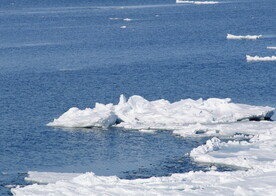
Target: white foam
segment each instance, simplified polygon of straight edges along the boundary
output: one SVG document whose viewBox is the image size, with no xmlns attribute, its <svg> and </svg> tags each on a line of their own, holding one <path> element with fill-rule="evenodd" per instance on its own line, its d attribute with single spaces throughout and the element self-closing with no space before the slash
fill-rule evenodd
<svg viewBox="0 0 276 196">
<path fill-rule="evenodd" d="M 270 56 L 264 57 L 254 56 L 246 55 L 246 59 L 248 62 L 255 61 L 276 61 L 276 56 Z"/>
<path fill-rule="evenodd" d="M 221 2 L 216 1 L 188 1 L 180 0 L 176 0 L 176 3 L 182 4 L 180 3 L 187 4 L 217 4 Z"/>
<path fill-rule="evenodd" d="M 276 50 L 276 47 L 267 47 L 267 49 L 271 49 Z"/>
<path fill-rule="evenodd" d="M 89 108 L 82 110 L 73 107 L 57 119 L 50 123 L 48 123 L 49 126 L 70 127 L 99 127 L 118 126 L 130 129 L 177 129 L 190 124 L 200 123 L 211 124 L 217 123 L 234 122 L 247 119 L 260 119 L 269 118 L 272 116 L 274 108 L 259 106 L 252 106 L 244 104 L 239 104 L 231 103 L 231 99 L 223 99 L 211 98 L 207 100 L 198 99 L 198 100 L 187 99 L 172 103 L 166 100 L 149 101 L 140 96 L 131 96 L 127 102 L 125 97 L 121 94 L 120 101 L 117 105 L 109 104 L 106 105 L 97 103 L 94 109 Z M 115 122 L 120 122 L 121 123 L 115 126 Z"/>
<path fill-rule="evenodd" d="M 261 35 L 244 35 L 246 36 L 241 35 L 237 35 L 227 34 L 226 38 L 229 39 L 241 39 L 239 40 L 244 39 L 255 40 L 260 38 L 263 36 Z"/>
</svg>

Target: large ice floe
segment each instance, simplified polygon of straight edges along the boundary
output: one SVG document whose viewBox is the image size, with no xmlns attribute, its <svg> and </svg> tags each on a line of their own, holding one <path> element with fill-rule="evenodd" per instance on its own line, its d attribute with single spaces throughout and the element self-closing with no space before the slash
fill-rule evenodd
<svg viewBox="0 0 276 196">
<path fill-rule="evenodd" d="M 276 61 L 276 56 L 265 56 L 267 57 L 254 56 L 246 55 L 246 59 L 248 62 L 257 61 Z"/>
<path fill-rule="evenodd" d="M 244 104 L 233 104 L 229 98 L 224 99 L 212 98 L 206 100 L 200 99 L 197 100 L 187 99 L 172 103 L 162 99 L 154 101 L 149 101 L 140 96 L 135 95 L 126 100 L 125 96 L 121 94 L 119 103 L 117 105 L 96 103 L 94 109 L 88 108 L 83 110 L 73 107 L 52 122 L 48 123 L 48 126 L 67 127 L 108 127 L 113 125 L 131 129 L 175 129 L 190 124 L 201 123 L 205 124 L 212 123 L 221 123 L 241 121 L 247 119 L 251 120 L 258 119 L 268 119 L 272 116 L 274 108 L 259 106 L 252 106 Z"/>
<path fill-rule="evenodd" d="M 241 39 L 239 40 L 244 39 L 255 40 L 260 38 L 263 36 L 261 35 L 244 35 L 246 36 L 242 35 L 239 35 L 227 34 L 226 38 L 229 39 Z"/>
<path fill-rule="evenodd" d="M 95 108 L 82 110 L 74 108 L 70 109 L 59 118 L 47 125 L 54 126 L 78 127 L 103 126 L 121 126 L 127 128 L 156 128 L 171 129 L 175 135 L 186 137 L 203 137 L 207 136 L 211 138 L 206 143 L 195 148 L 187 155 L 197 162 L 210 163 L 214 165 L 208 172 L 194 171 L 163 177 L 153 177 L 146 179 L 139 179 L 131 180 L 121 179 L 115 176 L 98 176 L 91 172 L 81 174 L 38 172 L 28 172 L 27 180 L 37 183 L 23 187 L 19 186 L 11 189 L 12 193 L 17 196 L 64 195 L 70 196 L 77 195 L 140 195 L 247 195 L 276 195 L 276 121 L 265 121 L 261 119 L 269 119 L 273 114 L 274 108 L 231 103 L 229 99 L 221 99 L 195 100 L 187 99 L 172 103 L 165 100 L 149 101 L 139 96 L 133 96 L 128 99 L 121 95 L 118 105 L 108 104 L 96 104 Z M 241 169 L 235 171 L 220 172 L 216 170 L 216 164 L 221 164 L 233 166 Z M 262 121 L 249 121 L 256 120 Z"/>
</svg>

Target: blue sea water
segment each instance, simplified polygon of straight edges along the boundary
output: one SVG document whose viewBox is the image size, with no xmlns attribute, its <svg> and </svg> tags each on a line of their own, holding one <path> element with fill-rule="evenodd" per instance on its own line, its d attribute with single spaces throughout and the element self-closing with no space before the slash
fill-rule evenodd
<svg viewBox="0 0 276 196">
<path fill-rule="evenodd" d="M 70 1 L 60 0 L 37 1 L 33 0 L 1 0 L 0 5 L 0 151 L 0 195 L 9 195 L 9 190 L 4 186 L 14 184 L 26 184 L 23 179 L 28 171 L 82 172 L 92 171 L 99 175 L 117 175 L 124 178 L 146 177 L 202 169 L 206 167 L 193 163 L 185 154 L 195 147 L 205 142 L 207 138 L 192 138 L 186 139 L 174 136 L 168 131 L 160 131 L 154 134 L 149 134 L 115 128 L 105 129 L 60 129 L 44 126 L 74 105 L 80 108 L 93 107 L 96 102 L 117 104 L 120 93 L 129 96 L 137 94 L 150 100 L 165 99 L 172 102 L 187 98 L 231 98 L 233 102 L 276 107 L 276 62 L 246 62 L 246 55 L 270 56 L 275 55 L 276 51 L 267 49 L 267 46 L 276 46 L 276 27 L 275 0 L 244 0 L 224 1 L 220 4 L 210 5 L 191 5 L 177 4 L 170 0 L 151 0 L 147 1 L 121 0 Z M 253 40 L 226 40 L 227 33 L 238 35 L 263 35 L 263 39 Z M 127 18 L 133 21 L 123 21 Z"/>
</svg>

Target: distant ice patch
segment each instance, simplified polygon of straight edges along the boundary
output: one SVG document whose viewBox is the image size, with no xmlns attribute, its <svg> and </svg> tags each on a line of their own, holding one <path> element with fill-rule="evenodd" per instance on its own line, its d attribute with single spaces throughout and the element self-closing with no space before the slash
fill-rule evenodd
<svg viewBox="0 0 276 196">
<path fill-rule="evenodd" d="M 124 18 L 123 21 L 132 21 L 134 19 L 128 18 Z"/>
<path fill-rule="evenodd" d="M 226 38 L 229 39 L 241 39 L 239 40 L 244 39 L 255 40 L 260 38 L 263 36 L 261 35 L 244 35 L 246 36 L 241 35 L 237 35 L 227 34 Z"/>
<path fill-rule="evenodd" d="M 276 47 L 267 47 L 267 49 L 269 49 L 276 50 Z"/>
<path fill-rule="evenodd" d="M 176 3 L 182 4 L 180 3 L 187 4 L 217 4 L 220 2 L 216 1 L 190 1 L 180 0 L 176 0 Z"/>
<path fill-rule="evenodd" d="M 127 101 L 125 96 L 121 95 L 119 103 L 116 105 L 111 104 L 103 105 L 105 104 L 96 103 L 95 108 L 86 108 L 84 111 L 74 107 L 70 109 L 54 121 L 47 124 L 48 126 L 69 127 L 101 127 L 118 126 L 130 129 L 174 129 L 181 128 L 190 124 L 201 123 L 210 124 L 219 123 L 234 122 L 244 120 L 259 120 L 272 118 L 271 117 L 275 108 L 259 106 L 254 106 L 243 104 L 239 104 L 231 103 L 231 99 L 222 99 L 212 98 L 205 100 L 199 99 L 197 100 L 187 99 L 172 103 L 166 100 L 162 99 L 154 101 L 149 101 L 138 95 L 131 96 Z"/>
<path fill-rule="evenodd" d="M 257 61 L 276 61 L 276 56 L 270 56 L 264 57 L 254 56 L 246 55 L 246 59 L 248 62 Z"/>
</svg>

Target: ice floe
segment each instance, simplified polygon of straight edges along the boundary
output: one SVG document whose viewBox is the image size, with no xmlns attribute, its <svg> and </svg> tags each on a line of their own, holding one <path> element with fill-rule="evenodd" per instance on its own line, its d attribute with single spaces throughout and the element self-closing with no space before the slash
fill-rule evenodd
<svg viewBox="0 0 276 196">
<path fill-rule="evenodd" d="M 246 55 L 246 59 L 248 62 L 255 61 L 276 61 L 276 56 L 265 56 L 267 57 L 254 56 Z"/>
<path fill-rule="evenodd" d="M 276 50 L 276 47 L 267 47 L 267 49 L 271 49 Z"/>
<path fill-rule="evenodd" d="M 208 195 L 212 192 L 212 195 L 274 195 L 276 192 L 275 182 L 276 178 L 276 172 L 267 172 L 252 169 L 248 171 L 226 172 L 219 172 L 215 171 L 205 172 L 192 172 L 180 174 L 174 174 L 168 177 L 154 177 L 147 179 L 126 180 L 117 178 L 116 176 L 110 176 L 106 177 L 102 176 L 96 176 L 93 172 L 82 174 L 76 177 L 68 177 L 52 183 L 41 185 L 35 184 L 24 187 L 20 187 L 12 188 L 12 193 L 17 196 L 44 196 L 51 195 L 68 196 L 79 195 L 83 196 L 96 195 L 120 195 L 124 196 L 135 195 L 139 196 L 156 195 Z M 44 175 L 44 179 L 43 183 L 48 183 L 44 173 L 40 175 Z M 52 174 L 47 176 L 50 180 Z M 56 174 L 62 176 L 64 174 Z"/>
<path fill-rule="evenodd" d="M 17 196 L 64 195 L 70 196 L 77 195 L 165 195 L 173 194 L 174 195 L 207 195 L 211 193 L 214 195 L 276 195 L 276 189 L 275 183 L 276 177 L 276 122 L 270 121 L 263 121 L 259 122 L 253 121 L 248 121 L 244 122 L 240 122 L 210 125 L 199 125 L 190 128 L 190 136 L 196 136 L 196 130 L 200 128 L 205 131 L 218 130 L 222 133 L 233 136 L 233 138 L 227 141 L 222 141 L 215 136 L 204 144 L 193 149 L 189 154 L 196 162 L 206 162 L 231 165 L 246 168 L 232 172 L 218 172 L 214 166 L 212 171 L 205 172 L 201 171 L 178 174 L 173 174 L 167 177 L 153 177 L 146 179 L 140 179 L 132 180 L 120 179 L 115 176 L 98 176 L 91 172 L 81 174 L 75 173 L 30 172 L 29 171 L 26 180 L 39 183 L 21 187 L 11 187 L 12 193 Z M 247 134 L 246 138 L 251 138 L 245 141 L 235 140 L 235 134 Z M 212 133 L 217 135 L 217 132 Z"/>
<path fill-rule="evenodd" d="M 254 40 L 258 39 L 262 37 L 262 35 L 244 35 L 246 36 L 241 35 L 237 35 L 227 34 L 226 38 L 229 39 L 245 39 Z"/>
<path fill-rule="evenodd" d="M 176 3 L 191 4 L 217 4 L 220 2 L 216 1 L 190 1 L 180 0 L 176 0 Z"/>
<path fill-rule="evenodd" d="M 206 143 L 195 148 L 187 155 L 197 162 L 208 162 L 212 164 L 222 164 L 234 166 L 242 169 L 231 172 L 217 172 L 215 165 L 209 172 L 197 171 L 192 171 L 180 174 L 175 174 L 165 177 L 153 177 L 146 179 L 139 179 L 131 180 L 121 179 L 115 176 L 98 176 L 91 172 L 80 174 L 41 172 L 29 172 L 26 180 L 39 183 L 20 187 L 11 187 L 11 191 L 15 196 L 65 195 L 69 196 L 78 195 L 167 195 L 207 195 L 211 193 L 215 195 L 276 195 L 276 189 L 276 121 L 250 121 L 250 119 L 259 120 L 265 118 L 270 118 L 273 114 L 274 108 L 231 103 L 229 99 L 221 99 L 195 100 L 187 99 L 172 103 L 166 100 L 149 101 L 140 96 L 132 96 L 128 100 L 122 94 L 117 105 L 109 104 L 105 105 L 97 103 L 95 108 L 82 110 L 71 108 L 59 118 L 50 123 L 51 126 L 90 126 L 99 125 L 110 126 L 118 123 L 122 126 L 136 128 L 140 126 L 149 128 L 154 127 L 172 128 L 174 134 L 184 137 L 212 137 Z M 141 132 L 152 132 L 148 129 L 142 129 Z"/>
<path fill-rule="evenodd" d="M 207 124 L 234 122 L 249 119 L 249 120 L 260 119 L 268 119 L 273 115 L 274 107 L 253 106 L 244 104 L 233 104 L 229 98 L 224 99 L 212 98 L 206 100 L 200 99 L 197 100 L 187 99 L 172 103 L 162 99 L 153 101 L 149 101 L 138 95 L 131 96 L 127 101 L 124 95 L 121 95 L 119 103 L 117 105 L 96 103 L 95 108 L 87 108 L 83 110 L 73 107 L 52 122 L 48 123 L 48 126 L 67 127 L 101 127 L 118 126 L 130 129 L 174 129 L 191 124 L 199 123 Z"/>
</svg>

